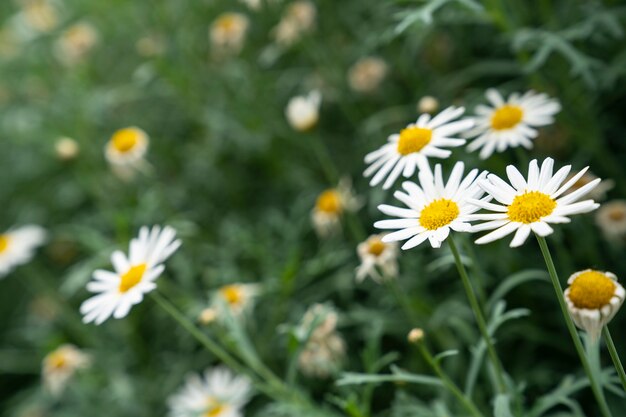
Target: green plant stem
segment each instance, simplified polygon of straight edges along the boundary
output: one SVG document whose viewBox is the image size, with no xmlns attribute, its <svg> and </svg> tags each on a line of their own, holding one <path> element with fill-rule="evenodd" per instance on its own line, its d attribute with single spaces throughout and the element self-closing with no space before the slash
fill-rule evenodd
<svg viewBox="0 0 626 417">
<path fill-rule="evenodd" d="M 426 346 L 423 340 L 417 343 L 420 352 L 424 358 L 436 374 L 441 380 L 444 386 L 453 394 L 472 416 L 477 417 L 483 417 L 483 415 L 473 402 L 468 398 L 440 367 L 438 361 L 435 360 Z"/>
<path fill-rule="evenodd" d="M 572 319 L 569 314 L 558 275 L 545 238 L 535 234 L 548 270 L 559 304 L 569 332 L 585 371 L 589 379 L 592 390 L 598 404 L 603 417 L 612 417 L 611 411 L 606 403 L 602 390 L 597 381 L 594 375 L 583 346 Z"/>
<path fill-rule="evenodd" d="M 602 333 L 608 349 L 612 360 L 616 370 L 618 374 L 623 388 L 626 392 L 626 374 L 613 341 L 609 330 L 607 325 L 605 326 Z"/>
<path fill-rule="evenodd" d="M 448 243 L 455 260 L 456 265 L 472 309 L 481 334 L 486 344 L 488 355 L 494 367 L 499 392 L 503 393 L 506 392 L 506 387 L 503 369 L 488 332 L 487 325 L 480 306 L 465 267 L 461 262 L 461 258 L 452 235 L 446 239 Z"/>
</svg>

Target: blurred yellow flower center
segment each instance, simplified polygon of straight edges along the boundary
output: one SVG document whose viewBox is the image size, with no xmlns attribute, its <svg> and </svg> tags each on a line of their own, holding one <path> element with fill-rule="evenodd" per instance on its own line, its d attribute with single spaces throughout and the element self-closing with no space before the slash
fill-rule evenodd
<svg viewBox="0 0 626 417">
<path fill-rule="evenodd" d="M 368 246 L 368 253 L 375 256 L 380 256 L 384 251 L 386 247 L 385 243 L 383 243 L 380 239 L 376 238 L 370 240 Z"/>
<path fill-rule="evenodd" d="M 225 411 L 226 407 L 222 404 L 211 398 L 209 401 L 209 406 L 207 410 L 202 416 L 203 417 L 216 417 L 223 413 Z"/>
<path fill-rule="evenodd" d="M 316 203 L 316 209 L 323 212 L 328 213 L 337 214 L 342 211 L 342 207 L 340 195 L 338 191 L 334 189 L 330 189 L 321 193 L 318 197 Z"/>
<path fill-rule="evenodd" d="M 514 222 L 518 222 L 526 224 L 537 222 L 543 217 L 550 215 L 553 211 L 557 204 L 555 201 L 546 194 L 536 191 L 531 191 L 515 197 L 508 209 L 507 214 L 509 219 Z"/>
<path fill-rule="evenodd" d="M 9 244 L 9 237 L 6 235 L 0 235 L 0 254 L 4 252 L 8 248 Z"/>
<path fill-rule="evenodd" d="M 569 290 L 569 298 L 576 307 L 587 309 L 599 309 L 609 303 L 615 292 L 616 285 L 613 280 L 602 273 L 598 271 L 586 271 L 579 275 L 570 286 Z"/>
<path fill-rule="evenodd" d="M 626 219 L 626 213 L 623 209 L 619 208 L 614 208 L 616 209 L 613 209 L 609 212 L 608 217 L 613 221 L 622 221 L 625 217 Z M 2 252 L 2 245 L 0 240 L 0 252 Z"/>
<path fill-rule="evenodd" d="M 400 137 L 397 146 L 397 151 L 402 155 L 406 155 L 418 152 L 424 148 L 431 140 L 432 136 L 432 129 L 413 127 L 404 128 L 400 133 Z"/>
<path fill-rule="evenodd" d="M 239 17 L 234 14 L 226 14 L 216 20 L 216 24 L 215 22 L 216 27 L 225 32 L 230 32 L 235 30 L 238 25 L 239 21 Z"/>
<path fill-rule="evenodd" d="M 502 130 L 509 129 L 517 125 L 521 121 L 523 116 L 523 112 L 521 108 L 517 106 L 511 105 L 504 105 L 496 110 L 492 116 L 491 121 L 492 128 L 495 130 Z"/>
<path fill-rule="evenodd" d="M 457 218 L 460 212 L 457 204 L 453 201 L 446 199 L 440 199 L 432 202 L 422 210 L 419 221 L 420 225 L 429 230 L 435 230 L 446 225 L 450 224 L 453 220 Z"/>
<path fill-rule="evenodd" d="M 67 364 L 67 362 L 66 355 L 62 352 L 57 351 L 50 354 L 47 360 L 47 362 L 51 368 L 56 369 L 60 369 L 64 368 Z"/>
<path fill-rule="evenodd" d="M 243 294 L 239 286 L 235 285 L 229 285 L 220 289 L 219 291 L 224 300 L 231 305 L 237 305 L 241 303 L 243 299 Z"/>
<path fill-rule="evenodd" d="M 140 140 L 140 133 L 134 129 L 128 128 L 119 130 L 114 134 L 111 140 L 112 145 L 114 149 L 121 153 L 125 153 L 132 150 L 136 146 Z"/>
<path fill-rule="evenodd" d="M 121 281 L 119 285 L 119 291 L 123 293 L 128 291 L 140 282 L 146 270 L 147 266 L 145 263 L 131 267 L 121 278 Z"/>
</svg>

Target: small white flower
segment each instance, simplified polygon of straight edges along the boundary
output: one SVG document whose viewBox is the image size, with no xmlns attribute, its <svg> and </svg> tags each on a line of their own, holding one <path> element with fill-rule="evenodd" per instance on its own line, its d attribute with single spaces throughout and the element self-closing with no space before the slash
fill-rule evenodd
<svg viewBox="0 0 626 417">
<path fill-rule="evenodd" d="M 570 223 L 569 215 L 591 212 L 600 206 L 592 200 L 577 201 L 598 185 L 601 179 L 597 179 L 567 195 L 563 194 L 585 174 L 588 167 L 579 172 L 567 182 L 563 183 L 571 169 L 570 165 L 561 168 L 553 175 L 554 159 L 546 158 L 539 169 L 537 160 L 532 160 L 529 165 L 528 179 L 525 179 L 516 167 L 509 165 L 506 170 L 511 186 L 495 174 L 489 174 L 486 180 L 480 181 L 479 185 L 501 204 L 495 204 L 482 201 L 473 200 L 472 203 L 491 212 L 472 216 L 474 220 L 485 220 L 487 222 L 473 226 L 472 231 L 495 230 L 476 240 L 477 244 L 489 243 L 517 231 L 509 246 L 518 247 L 525 242 L 531 231 L 540 236 L 546 236 L 554 232 L 548 223 Z"/>
<path fill-rule="evenodd" d="M 432 114 L 432 113 L 436 112 L 439 107 L 439 101 L 435 97 L 429 96 L 424 96 L 419 100 L 417 108 L 419 113 L 428 113 Z"/>
<path fill-rule="evenodd" d="M 185 385 L 175 394 L 168 399 L 169 417 L 243 417 L 242 410 L 251 397 L 251 383 L 247 377 L 238 376 L 228 369 L 223 367 L 214 367 L 206 370 L 203 376 L 191 375 L 187 377 Z"/>
<path fill-rule="evenodd" d="M 74 159 L 79 154 L 80 150 L 78 143 L 73 139 L 64 137 L 58 139 L 55 144 L 55 151 L 58 158 L 64 161 L 68 161 Z"/>
<path fill-rule="evenodd" d="M 82 369 L 86 368 L 90 365 L 91 359 L 90 355 L 84 353 L 72 344 L 64 344 L 48 354 L 44 359 L 42 365 L 42 377 L 44 386 L 52 395 L 57 396 L 61 394 L 69 381 L 76 371 Z"/>
<path fill-rule="evenodd" d="M 446 185 L 443 180 L 441 164 L 435 165 L 434 176 L 427 165 L 419 173 L 420 186 L 410 181 L 403 182 L 404 191 L 395 191 L 394 196 L 409 208 L 404 208 L 387 205 L 379 205 L 379 210 L 385 214 L 400 218 L 378 221 L 373 225 L 380 229 L 401 229 L 387 235 L 383 238 L 384 242 L 407 240 L 402 247 L 403 250 L 410 249 L 428 240 L 433 248 L 438 248 L 448 236 L 451 230 L 459 232 L 467 232 L 471 230 L 470 220 L 472 213 L 480 209 L 467 201 L 480 198 L 485 192 L 476 184 L 486 176 L 486 171 L 479 175 L 478 169 L 473 169 L 463 178 L 464 166 L 463 162 L 456 162 Z"/>
<path fill-rule="evenodd" d="M 26 0 L 19 16 L 31 30 L 41 33 L 46 33 L 51 31 L 56 28 L 59 22 L 58 12 L 52 1 L 48 0 Z"/>
<path fill-rule="evenodd" d="M 388 67 L 385 61 L 377 57 L 365 57 L 358 60 L 350 69 L 348 73 L 348 84 L 353 91 L 360 93 L 370 93 L 378 89 L 378 88 L 384 79 L 388 71 Z"/>
<path fill-rule="evenodd" d="M 365 156 L 365 163 L 370 165 L 364 172 L 365 177 L 373 176 L 370 182 L 370 186 L 375 186 L 385 179 L 383 189 L 389 189 L 401 174 L 405 177 L 411 177 L 417 169 L 427 165 L 427 159 L 432 157 L 441 158 L 447 158 L 451 155 L 451 151 L 443 148 L 461 146 L 466 143 L 465 139 L 457 138 L 453 136 L 473 127 L 473 120 L 457 120 L 464 112 L 464 108 L 451 106 L 432 118 L 429 114 L 422 114 L 414 124 L 410 124 L 398 134 L 393 134 L 389 136 L 387 144 Z"/>
<path fill-rule="evenodd" d="M 357 247 L 357 253 L 362 263 L 357 267 L 356 274 L 357 281 L 362 281 L 369 275 L 375 282 L 381 282 L 384 280 L 394 278 L 398 273 L 398 261 L 397 263 L 398 249 L 397 244 L 393 242 L 387 243 L 382 241 L 384 234 L 370 236 L 366 241 L 360 243 Z"/>
<path fill-rule="evenodd" d="M 79 22 L 65 30 L 57 41 L 55 46 L 58 59 L 63 63 L 67 65 L 73 65 L 79 62 L 88 54 L 98 41 L 98 33 L 96 29 L 91 23 L 85 22 Z"/>
<path fill-rule="evenodd" d="M 482 147 L 479 154 L 480 158 L 485 159 L 492 155 L 495 150 L 502 152 L 510 147 L 522 146 L 529 149 L 533 146 L 532 139 L 536 138 L 538 134 L 537 127 L 545 126 L 553 123 L 555 114 L 561 110 L 561 106 L 557 100 L 549 98 L 548 94 L 538 94 L 533 91 L 529 91 L 522 95 L 513 92 L 506 102 L 496 89 L 489 89 L 486 93 L 487 98 L 493 107 L 482 105 L 476 106 L 475 128 L 466 133 L 466 137 L 475 138 L 467 147 L 468 151 L 472 152 Z"/>
<path fill-rule="evenodd" d="M 614 187 L 614 182 L 609 179 L 601 180 L 597 186 L 588 193 L 588 197 L 594 200 L 602 200 L 606 198 L 606 193 Z M 567 195 L 578 190 L 578 189 L 599 178 L 599 177 L 588 171 L 574 183 L 571 188 L 564 193 L 564 195 Z M 569 181 L 575 174 L 571 173 L 566 177 L 565 181 Z"/>
<path fill-rule="evenodd" d="M 609 272 L 602 272 L 589 269 L 572 274 L 568 280 L 569 286 L 564 293 L 570 315 L 577 326 L 588 333 L 592 341 L 597 341 L 604 326 L 609 323 L 621 306 L 626 295 L 626 291 L 617 281 L 617 277 Z"/>
<path fill-rule="evenodd" d="M 298 96 L 294 97 L 288 102 L 285 113 L 287 119 L 292 128 L 298 131 L 308 131 L 317 125 L 319 118 L 319 111 L 321 103 L 321 95 L 319 91 L 314 90 L 306 96 Z"/>
<path fill-rule="evenodd" d="M 181 240 L 176 240 L 176 231 L 170 227 L 153 226 L 151 230 L 145 226 L 140 229 L 138 237 L 131 240 L 129 247 L 129 257 L 119 250 L 112 253 L 111 259 L 115 272 L 96 270 L 93 274 L 93 280 L 87 284 L 87 290 L 98 294 L 82 303 L 80 310 L 85 323 L 94 322 L 97 326 L 112 316 L 117 319 L 126 317 L 132 306 L 141 302 L 145 294 L 150 292 L 156 288 L 155 280 L 160 276 L 164 269 L 163 263 L 176 251 L 181 244 Z"/>
<path fill-rule="evenodd" d="M 621 242 L 626 234 L 626 200 L 612 200 L 602 205 L 596 213 L 596 222 L 606 239 L 615 242 Z"/>
<path fill-rule="evenodd" d="M 234 53 L 238 53 L 242 49 L 249 24 L 249 20 L 244 14 L 229 12 L 221 15 L 213 22 L 210 28 L 209 35 L 213 47 L 220 52 L 229 51 Z"/>
<path fill-rule="evenodd" d="M 359 209 L 362 205 L 361 199 L 356 196 L 352 189 L 350 178 L 342 178 L 337 187 L 325 190 L 317 197 L 316 203 L 311 213 L 311 219 L 315 230 L 318 236 L 323 238 L 328 237 L 339 230 L 341 217 L 345 212 L 353 212 Z"/>
<path fill-rule="evenodd" d="M 142 130 L 136 127 L 128 127 L 115 132 L 105 147 L 105 155 L 108 162 L 115 166 L 130 167 L 136 167 L 142 163 L 148 148 L 149 142 L 148 135 Z"/>
<path fill-rule="evenodd" d="M 223 316 L 218 312 L 225 307 L 228 308 L 231 314 L 238 317 L 242 317 L 245 313 L 253 308 L 255 299 L 260 294 L 260 287 L 256 284 L 246 284 L 237 283 L 224 286 L 218 289 L 214 295 L 213 303 L 217 314 L 217 318 Z"/>
<path fill-rule="evenodd" d="M 317 12 L 314 4 L 309 1 L 301 0 L 292 3 L 288 6 L 279 23 L 272 31 L 273 36 L 278 45 L 284 47 L 288 47 L 297 42 L 304 34 L 313 30 L 315 24 Z"/>
<path fill-rule="evenodd" d="M 34 250 L 45 242 L 46 238 L 46 233 L 44 229 L 38 226 L 32 225 L 27 225 L 21 227 L 9 230 L 3 234 L 0 234 L 0 278 L 2 278 L 17 266 L 24 264 L 30 261 L 34 255 Z"/>
</svg>

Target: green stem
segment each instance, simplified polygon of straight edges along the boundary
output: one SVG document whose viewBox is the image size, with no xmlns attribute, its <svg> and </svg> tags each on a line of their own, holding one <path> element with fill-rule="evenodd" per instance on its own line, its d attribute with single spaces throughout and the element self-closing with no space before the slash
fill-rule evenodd
<svg viewBox="0 0 626 417">
<path fill-rule="evenodd" d="M 608 326 L 603 327 L 603 336 L 610 354 L 612 360 L 620 379 L 623 388 L 626 392 L 626 374 L 611 336 Z"/>
<path fill-rule="evenodd" d="M 572 319 L 570 317 L 556 269 L 553 261 L 545 238 L 539 235 L 535 235 L 541 249 L 558 301 L 570 335 L 574 343 L 575 347 L 584 369 L 589 379 L 592 390 L 598 404 L 603 417 L 612 417 L 611 412 L 605 400 L 601 389 L 594 375 L 583 346 Z"/>
<path fill-rule="evenodd" d="M 481 334 L 486 344 L 488 355 L 495 370 L 496 378 L 499 392 L 502 393 L 506 392 L 506 387 L 503 369 L 488 332 L 487 326 L 480 306 L 465 267 L 461 261 L 461 257 L 451 234 L 447 239 L 450 248 L 455 260 L 456 265 L 473 312 Z"/>
<path fill-rule="evenodd" d="M 441 380 L 444 386 L 453 394 L 472 416 L 477 417 L 483 417 L 483 415 L 473 402 L 468 398 L 441 368 L 426 346 L 423 340 L 417 343 L 419 349 L 423 357 L 432 368 L 433 370 Z"/>
</svg>

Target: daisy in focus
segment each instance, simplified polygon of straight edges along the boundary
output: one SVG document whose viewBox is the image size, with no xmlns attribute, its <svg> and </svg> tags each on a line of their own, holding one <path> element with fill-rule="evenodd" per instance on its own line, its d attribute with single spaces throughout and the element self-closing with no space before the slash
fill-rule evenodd
<svg viewBox="0 0 626 417">
<path fill-rule="evenodd" d="M 546 94 L 529 91 L 522 95 L 513 92 L 506 101 L 496 89 L 489 89 L 486 93 L 486 97 L 492 106 L 480 105 L 475 108 L 475 128 L 466 133 L 466 137 L 475 139 L 468 145 L 467 150 L 471 152 L 481 149 L 479 155 L 481 159 L 485 159 L 492 155 L 494 151 L 501 152 L 511 147 L 521 146 L 530 150 L 533 146 L 532 140 L 538 136 L 537 127 L 553 124 L 554 117 L 561 109 L 560 103 Z"/>
<path fill-rule="evenodd" d="M 365 156 L 365 163 L 370 165 L 364 172 L 365 177 L 371 177 L 370 186 L 376 186 L 386 178 L 382 189 L 389 189 L 399 176 L 410 177 L 419 169 L 427 165 L 427 159 L 431 157 L 442 158 L 447 158 L 451 155 L 451 151 L 443 148 L 463 146 L 467 140 L 453 137 L 473 127 L 474 123 L 471 119 L 457 120 L 464 112 L 464 108 L 451 106 L 432 118 L 430 114 L 422 114 L 415 123 L 409 125 L 398 134 L 389 135 L 387 144 Z"/>
<path fill-rule="evenodd" d="M 617 277 L 609 272 L 602 272 L 589 269 L 574 273 L 568 280 L 569 287 L 565 290 L 564 294 L 570 316 L 576 325 L 588 333 L 592 341 L 597 341 L 603 328 L 615 315 L 623 303 L 626 295 L 626 291 L 617 281 Z"/>
<path fill-rule="evenodd" d="M 46 239 L 46 233 L 44 229 L 38 226 L 32 225 L 26 225 L 15 229 L 11 229 L 0 235 L 0 278 L 5 276 L 17 266 L 24 264 L 30 261 L 34 255 L 35 249 L 43 244 Z"/>
<path fill-rule="evenodd" d="M 311 217 L 314 229 L 319 237 L 325 238 L 330 236 L 340 230 L 341 222 L 341 217 L 344 213 L 357 211 L 362 206 L 362 201 L 354 193 L 352 189 L 350 180 L 347 178 L 342 178 L 336 188 L 332 188 L 325 190 L 317 197 L 315 205 L 311 213 Z"/>
<path fill-rule="evenodd" d="M 154 226 L 150 229 L 145 226 L 140 229 L 138 237 L 131 240 L 129 247 L 129 256 L 120 251 L 116 251 L 110 256 L 115 272 L 103 270 L 96 270 L 93 274 L 93 280 L 87 284 L 87 290 L 97 294 L 81 304 L 80 311 L 83 316 L 83 322 L 87 323 L 94 322 L 97 326 L 112 316 L 117 319 L 125 317 L 129 312 L 132 306 L 141 302 L 145 294 L 150 292 L 156 288 L 155 280 L 160 276 L 164 269 L 163 263 L 180 247 L 181 241 L 176 239 L 176 231 L 168 226 L 164 227 Z"/>
<path fill-rule="evenodd" d="M 315 127 L 317 125 L 319 118 L 319 111 L 321 103 L 321 95 L 319 91 L 314 90 L 305 96 L 297 96 L 290 99 L 285 110 L 285 115 L 290 125 L 294 130 L 303 132 L 308 131 Z"/>
<path fill-rule="evenodd" d="M 115 173 L 121 177 L 127 179 L 131 178 L 135 169 L 142 169 L 146 167 L 146 163 L 144 158 L 149 146 L 149 139 L 147 134 L 142 130 L 136 127 L 126 127 L 115 132 L 105 147 L 105 155 L 107 160 L 111 165 Z"/>
<path fill-rule="evenodd" d="M 223 367 L 215 367 L 205 371 L 203 376 L 193 375 L 188 377 L 184 386 L 175 394 L 168 399 L 169 417 L 242 417 L 244 407 L 251 397 L 251 384 L 248 378 L 236 375 L 228 369 Z"/>
<path fill-rule="evenodd" d="M 366 241 L 360 243 L 357 247 L 357 253 L 362 263 L 357 267 L 356 274 L 357 281 L 362 282 L 367 276 L 371 277 L 374 281 L 379 282 L 396 277 L 398 273 L 398 264 L 397 260 L 398 254 L 398 248 L 395 242 L 388 243 L 382 242 L 383 234 L 370 236 Z"/>
<path fill-rule="evenodd" d="M 447 183 L 444 184 L 441 165 L 437 163 L 433 174 L 427 164 L 418 174 L 420 185 L 407 181 L 402 184 L 404 191 L 397 190 L 393 196 L 409 208 L 384 205 L 378 207 L 381 212 L 398 218 L 379 221 L 373 225 L 378 229 L 400 229 L 383 237 L 382 242 L 389 242 L 407 240 L 402 247 L 403 250 L 410 249 L 428 240 L 433 248 L 439 248 L 441 244 L 448 236 L 451 230 L 458 232 L 469 232 L 471 228 L 470 221 L 472 214 L 479 210 L 477 206 L 470 204 L 468 200 L 481 198 L 484 192 L 478 185 L 478 181 L 484 179 L 487 173 L 479 174 L 478 169 L 473 169 L 463 178 L 464 166 L 463 162 L 457 162 L 454 167 Z"/>
<path fill-rule="evenodd" d="M 44 386 L 52 395 L 57 396 L 61 394 L 76 371 L 89 367 L 91 361 L 91 357 L 73 345 L 69 344 L 64 344 L 48 354 L 44 359 L 42 365 L 42 377 Z"/>
<path fill-rule="evenodd" d="M 553 174 L 554 159 L 546 158 L 539 169 L 537 160 L 532 160 L 529 165 L 528 179 L 524 178 L 517 168 L 512 165 L 507 166 L 507 175 L 511 185 L 494 174 L 489 174 L 486 179 L 479 182 L 480 186 L 500 204 L 495 204 L 484 201 L 472 200 L 472 204 L 492 212 L 471 216 L 475 220 L 485 220 L 486 222 L 473 226 L 472 232 L 496 229 L 476 240 L 477 245 L 491 242 L 516 232 L 510 246 L 516 248 L 525 242 L 531 231 L 542 237 L 552 234 L 553 230 L 549 223 L 570 223 L 569 216 L 593 211 L 600 206 L 592 200 L 578 201 L 596 187 L 600 181 L 599 177 L 569 194 L 564 194 L 586 173 L 588 167 L 579 172 L 568 181 L 564 182 L 571 169 L 570 165 L 563 167 Z"/>
<path fill-rule="evenodd" d="M 245 313 L 253 308 L 255 299 L 260 294 L 260 287 L 256 284 L 246 284 L 237 283 L 224 286 L 218 289 L 214 295 L 213 298 L 214 311 L 216 312 L 218 318 L 224 315 L 219 313 L 227 308 L 229 313 L 236 317 L 242 317 Z"/>
</svg>

